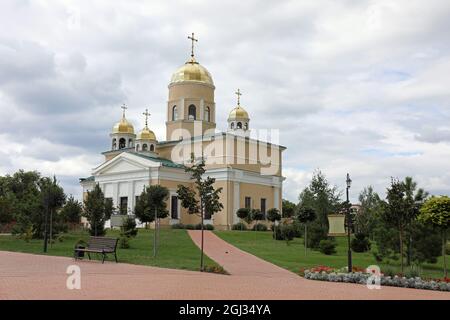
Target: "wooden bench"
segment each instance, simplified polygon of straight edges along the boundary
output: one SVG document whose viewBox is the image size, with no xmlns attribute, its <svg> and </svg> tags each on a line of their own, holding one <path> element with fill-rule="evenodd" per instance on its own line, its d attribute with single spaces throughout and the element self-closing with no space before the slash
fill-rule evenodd
<svg viewBox="0 0 450 320">
<path fill-rule="evenodd" d="M 91 260 L 90 253 L 97 253 L 102 254 L 102 263 L 104 263 L 107 254 L 114 254 L 116 263 L 118 262 L 117 257 L 116 251 L 117 245 L 119 238 L 97 237 L 90 237 L 88 241 L 87 246 L 83 248 L 78 247 L 79 244 L 76 245 L 74 249 L 74 258 L 77 259 L 79 258 L 79 253 L 83 252 L 88 254 L 89 260 Z"/>
</svg>

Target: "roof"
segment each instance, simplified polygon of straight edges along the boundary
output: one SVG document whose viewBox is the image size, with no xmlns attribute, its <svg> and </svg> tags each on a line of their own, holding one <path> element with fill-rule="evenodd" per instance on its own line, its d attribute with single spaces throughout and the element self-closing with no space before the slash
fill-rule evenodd
<svg viewBox="0 0 450 320">
<path fill-rule="evenodd" d="M 175 168 L 180 168 L 184 169 L 186 167 L 185 166 L 174 162 L 168 159 L 164 158 L 157 157 L 146 154 L 139 153 L 135 152 L 127 152 L 129 153 L 140 157 L 146 159 L 157 162 L 161 163 L 163 166 Z"/>
<path fill-rule="evenodd" d="M 95 181 L 95 177 L 94 176 L 90 176 L 86 178 L 81 178 L 79 179 L 81 183 L 82 182 L 86 182 Z"/>
</svg>

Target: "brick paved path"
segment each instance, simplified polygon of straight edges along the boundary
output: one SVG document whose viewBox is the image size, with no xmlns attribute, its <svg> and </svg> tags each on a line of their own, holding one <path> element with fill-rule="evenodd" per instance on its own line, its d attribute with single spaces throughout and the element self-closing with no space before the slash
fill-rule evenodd
<svg viewBox="0 0 450 320">
<path fill-rule="evenodd" d="M 233 275 L 222 275 L 152 267 L 110 262 L 101 263 L 89 261 L 75 261 L 71 258 L 28 254 L 0 251 L 0 299 L 243 299 L 414 299 L 450 299 L 450 293 L 385 287 L 380 290 L 369 290 L 363 285 L 332 283 L 306 280 L 296 275 L 237 249 L 218 238 L 212 233 L 206 232 L 206 253 L 221 264 Z M 75 263 L 80 266 L 82 275 L 81 282 L 81 290 L 70 290 L 66 289 L 67 267 Z M 189 232 L 197 243 L 199 237 L 199 232 Z"/>
</svg>

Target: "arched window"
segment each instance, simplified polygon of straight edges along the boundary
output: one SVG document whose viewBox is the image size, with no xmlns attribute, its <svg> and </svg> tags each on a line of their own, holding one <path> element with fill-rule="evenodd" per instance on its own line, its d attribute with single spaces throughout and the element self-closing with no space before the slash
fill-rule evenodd
<svg viewBox="0 0 450 320">
<path fill-rule="evenodd" d="M 148 149 L 148 148 L 147 144 L 143 144 L 142 146 L 142 150 L 145 151 L 149 150 Z"/>
<path fill-rule="evenodd" d="M 133 140 L 131 139 L 129 139 L 128 143 L 128 147 L 133 147 Z"/>
<path fill-rule="evenodd" d="M 136 151 L 139 151 L 139 144 L 136 144 Z"/>
<path fill-rule="evenodd" d="M 210 109 L 207 105 L 207 107 L 205 107 L 204 114 L 204 120 L 208 122 L 212 121 L 210 119 Z"/>
<path fill-rule="evenodd" d="M 231 129 L 234 129 L 234 122 L 232 122 L 231 125 Z"/>
<path fill-rule="evenodd" d="M 238 121 L 237 126 L 238 129 L 242 129 L 242 124 L 243 123 L 239 122 Z"/>
<path fill-rule="evenodd" d="M 244 125 L 244 129 L 247 130 L 248 130 L 248 125 L 247 121 Z"/>
<path fill-rule="evenodd" d="M 153 152 L 154 150 L 154 146 L 152 143 L 150 146 L 150 151 Z"/>
<path fill-rule="evenodd" d="M 115 137 L 112 141 L 112 150 L 115 150 L 117 147 L 117 142 Z"/>
<path fill-rule="evenodd" d="M 178 114 L 177 107 L 175 104 L 172 109 L 172 121 L 174 121 L 178 120 Z"/>
<path fill-rule="evenodd" d="M 124 138 L 120 138 L 119 143 L 119 149 L 122 149 L 126 147 L 126 139 Z"/>
<path fill-rule="evenodd" d="M 188 119 L 191 120 L 196 120 L 196 109 L 195 105 L 190 105 L 188 111 Z"/>
</svg>

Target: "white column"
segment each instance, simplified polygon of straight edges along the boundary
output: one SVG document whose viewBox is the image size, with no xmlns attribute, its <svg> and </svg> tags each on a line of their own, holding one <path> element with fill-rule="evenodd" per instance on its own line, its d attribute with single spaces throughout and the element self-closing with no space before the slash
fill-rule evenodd
<svg viewBox="0 0 450 320">
<path fill-rule="evenodd" d="M 279 200 L 280 194 L 280 188 L 278 187 L 273 187 L 273 193 L 274 201 L 273 199 L 274 204 L 274 208 L 278 209 L 279 211 L 280 209 L 280 205 L 279 207 L 280 200 L 279 202 L 280 198 Z"/>
<path fill-rule="evenodd" d="M 113 203 L 116 207 L 120 205 L 119 200 L 119 183 L 117 182 L 112 184 L 113 190 Z"/>
<path fill-rule="evenodd" d="M 128 184 L 128 200 L 129 206 L 131 213 L 133 212 L 135 204 L 134 187 L 135 183 L 134 181 L 130 181 Z"/>
<path fill-rule="evenodd" d="M 233 205 L 233 224 L 235 224 L 239 222 L 239 219 L 236 213 L 237 211 L 240 207 L 240 183 L 235 181 L 233 187 L 234 192 L 233 197 L 234 200 Z"/>
</svg>

